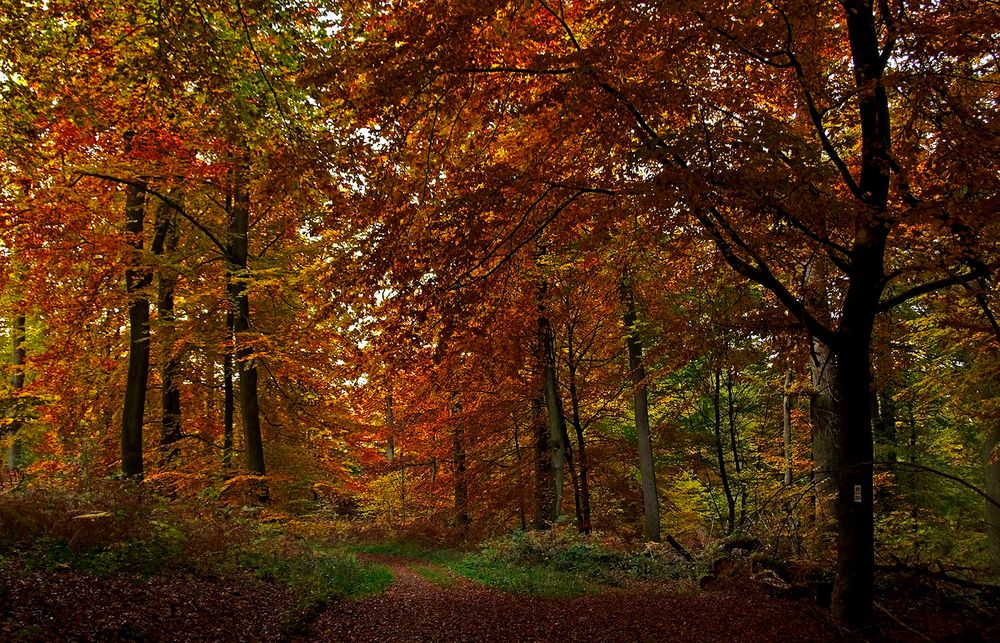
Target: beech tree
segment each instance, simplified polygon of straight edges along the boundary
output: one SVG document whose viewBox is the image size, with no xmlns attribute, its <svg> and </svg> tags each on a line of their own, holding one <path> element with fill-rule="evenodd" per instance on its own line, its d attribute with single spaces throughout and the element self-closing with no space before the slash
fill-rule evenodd
<svg viewBox="0 0 1000 643">
<path fill-rule="evenodd" d="M 368 27 L 381 37 L 366 39 L 360 59 L 381 60 L 379 99 L 393 105 L 378 122 L 428 150 L 433 164 L 457 128 L 482 151 L 472 166 L 447 161 L 450 188 L 490 168 L 492 182 L 479 184 L 483 193 L 519 191 L 521 200 L 505 199 L 519 224 L 507 228 L 512 244 L 579 212 L 562 201 L 549 204 L 530 188 L 547 185 L 573 201 L 601 191 L 610 195 L 633 193 L 637 204 L 657 213 L 660 226 L 680 225 L 680 216 L 690 216 L 734 271 L 766 289 L 835 358 L 837 375 L 832 385 L 840 435 L 837 471 L 838 565 L 833 609 L 848 625 L 859 627 L 871 618 L 874 569 L 872 470 L 871 364 L 873 328 L 879 314 L 926 293 L 987 276 L 988 260 L 975 241 L 989 220 L 986 195 L 995 193 L 996 179 L 960 160 L 949 142 L 957 135 L 977 142 L 971 156 L 986 159 L 995 86 L 978 82 L 992 71 L 988 38 L 991 11 L 984 7 L 961 12 L 962 44 L 948 36 L 957 27 L 951 6 L 895 6 L 860 0 L 837 3 L 688 3 L 674 7 L 622 6 L 604 2 L 540 3 L 529 9 L 504 1 L 462 8 L 430 1 L 408 10 L 374 11 Z M 810 292 L 821 284 L 803 284 L 798 276 L 811 255 L 819 253 L 833 265 L 823 286 L 830 301 L 828 319 Z M 502 140 L 519 131 L 525 156 L 496 153 Z M 492 270 L 508 255 L 488 256 L 473 269 Z M 945 245 L 945 254 L 930 252 L 927 237 Z M 575 151 L 574 164 L 549 161 Z M 504 236 L 503 219 L 492 234 Z"/>
</svg>

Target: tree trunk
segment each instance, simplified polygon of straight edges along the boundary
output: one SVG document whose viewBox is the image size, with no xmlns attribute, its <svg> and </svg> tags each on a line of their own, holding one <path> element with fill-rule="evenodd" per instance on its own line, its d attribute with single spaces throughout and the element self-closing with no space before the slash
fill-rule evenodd
<svg viewBox="0 0 1000 643">
<path fill-rule="evenodd" d="M 231 279 L 229 283 L 229 294 L 235 308 L 233 328 L 236 344 L 236 370 L 239 376 L 239 400 L 244 432 L 245 461 L 248 472 L 255 475 L 264 476 L 266 472 L 262 440 L 258 393 L 258 375 L 251 347 L 247 342 L 247 335 L 251 329 L 250 308 L 248 293 L 249 279 L 248 264 L 249 188 L 246 182 L 246 168 L 241 164 L 235 170 L 233 176 L 233 202 L 230 214 L 229 241 Z M 267 500 L 267 488 L 262 486 L 257 492 L 261 500 Z"/>
<path fill-rule="evenodd" d="M 235 412 L 234 391 L 234 377 L 235 371 L 233 353 L 233 338 L 234 316 L 231 310 L 227 310 L 225 321 L 226 334 L 227 338 L 225 352 L 223 357 L 223 466 L 227 469 L 231 466 L 232 461 L 234 438 L 234 416 Z"/>
<path fill-rule="evenodd" d="M 386 407 L 385 418 L 387 434 L 386 453 L 386 458 L 390 463 L 394 462 L 396 456 L 395 449 L 395 441 L 394 437 L 395 429 L 394 425 L 393 396 L 389 393 L 386 399 Z"/>
<path fill-rule="evenodd" d="M 12 392 L 15 396 L 24 387 L 25 377 L 24 369 L 26 358 L 25 344 L 26 340 L 26 318 L 24 314 L 17 314 L 14 319 L 13 331 L 12 372 L 10 381 Z M 20 439 L 15 434 L 8 450 L 7 467 L 12 474 L 20 469 L 23 456 L 23 446 Z"/>
<path fill-rule="evenodd" d="M 790 487 L 793 479 L 792 452 L 792 441 L 791 398 L 790 389 L 793 373 L 792 369 L 787 369 L 786 372 L 783 385 L 783 435 L 784 457 L 785 462 L 784 483 L 785 487 Z"/>
<path fill-rule="evenodd" d="M 739 519 L 737 523 L 741 527 L 746 521 L 747 489 L 742 477 L 743 469 L 740 454 L 736 416 L 736 409 L 734 397 L 734 370 L 731 366 L 727 371 L 726 387 L 727 395 L 727 416 L 731 451 L 733 460 L 736 482 L 739 486 L 739 495 L 740 499 L 739 508 Z"/>
<path fill-rule="evenodd" d="M 531 413 L 534 442 L 535 484 L 534 505 L 534 529 L 546 529 L 551 526 L 555 512 L 555 498 L 548 423 L 545 415 L 543 398 L 539 396 L 531 399 Z"/>
<path fill-rule="evenodd" d="M 633 385 L 633 406 L 637 437 L 644 519 L 644 536 L 647 541 L 660 542 L 660 523 L 659 506 L 648 412 L 648 396 L 643 358 L 642 342 L 637 327 L 637 313 L 633 294 L 630 288 L 623 281 L 622 294 L 625 304 L 624 323 L 630 371 Z"/>
<path fill-rule="evenodd" d="M 714 372 L 714 385 L 712 398 L 714 414 L 714 427 L 716 454 L 722 484 L 727 504 L 727 533 L 732 533 L 735 528 L 735 501 L 732 491 L 726 464 L 722 436 L 721 401 L 721 375 L 720 370 L 717 366 Z"/>
<path fill-rule="evenodd" d="M 456 401 L 451 404 L 453 448 L 454 500 L 455 517 L 457 526 L 464 530 L 470 521 L 468 509 L 468 481 L 466 475 L 467 462 L 464 425 L 463 427 L 461 418 L 457 417 L 461 412 L 461 403 Z"/>
<path fill-rule="evenodd" d="M 812 387 L 810 395 L 810 422 L 812 451 L 815 519 L 818 525 L 832 525 L 836 515 L 836 474 L 839 458 L 838 449 L 839 419 L 834 397 L 837 375 L 837 366 L 834 354 L 826 345 L 814 338 L 810 338 L 810 358 L 809 363 Z M 817 319 L 823 324 L 830 325 L 831 317 L 827 285 L 829 276 L 828 266 L 824 257 L 814 256 L 806 267 L 805 275 L 807 299 Z"/>
<path fill-rule="evenodd" d="M 837 569 L 832 600 L 833 612 L 849 626 L 856 629 L 868 625 L 872 614 L 874 595 L 874 575 L 873 446 L 870 404 L 870 332 L 849 338 L 838 352 L 837 400 L 841 426 L 837 502 L 838 546 Z"/>
<path fill-rule="evenodd" d="M 176 445 L 182 438 L 180 393 L 178 382 L 181 363 L 174 351 L 175 330 L 174 293 L 177 277 L 169 267 L 161 266 L 159 274 L 157 304 L 160 340 L 161 390 L 161 407 L 162 413 L 160 442 L 163 462 L 169 462 L 180 452 Z M 158 207 L 152 251 L 155 256 L 169 255 L 175 252 L 179 241 L 179 227 L 173 211 L 164 203 Z"/>
<path fill-rule="evenodd" d="M 574 428 L 577 443 L 579 490 L 579 501 L 578 532 L 588 534 L 592 531 L 588 464 L 584 431 L 580 417 L 579 400 L 577 389 L 577 359 L 574 334 L 574 325 L 570 323 L 567 330 L 569 389 L 571 408 L 571 416 L 570 420 Z"/>
<path fill-rule="evenodd" d="M 548 522 L 555 523 L 560 517 L 564 485 L 565 442 L 566 430 L 561 398 L 559 391 L 555 363 L 554 338 L 550 322 L 540 303 L 538 321 L 538 347 L 541 363 L 543 397 L 547 419 L 548 435 L 548 452 L 551 458 L 550 466 L 553 488 L 553 500 L 550 506 L 551 513 L 548 517 Z M 540 290 L 539 301 L 544 295 L 544 284 Z"/>
<path fill-rule="evenodd" d="M 150 349 L 149 342 L 149 302 L 143 291 L 151 281 L 151 271 L 143 265 L 142 249 L 145 207 L 145 193 L 141 187 L 129 185 L 126 192 L 125 217 L 125 230 L 132 250 L 129 267 L 126 271 L 126 290 L 131 300 L 129 306 L 129 354 L 122 420 L 121 445 L 122 475 L 127 478 L 141 478 L 143 474 L 142 432 L 148 380 Z"/>
<path fill-rule="evenodd" d="M 993 419 L 983 445 L 983 456 L 985 471 L 985 492 L 995 500 L 1000 501 L 1000 421 Z M 1000 508 L 992 503 L 986 502 L 986 529 L 987 545 L 991 573 L 996 576 L 1000 576 Z"/>
</svg>

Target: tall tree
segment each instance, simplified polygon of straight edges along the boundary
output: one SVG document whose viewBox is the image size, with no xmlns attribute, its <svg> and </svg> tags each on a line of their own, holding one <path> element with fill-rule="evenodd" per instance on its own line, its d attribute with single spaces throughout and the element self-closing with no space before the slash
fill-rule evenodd
<svg viewBox="0 0 1000 643">
<path fill-rule="evenodd" d="M 659 500 L 655 474 L 653 450 L 650 429 L 648 406 L 648 393 L 643 355 L 642 343 L 634 294 L 630 286 L 623 281 L 621 288 L 625 310 L 623 319 L 628 356 L 629 370 L 633 388 L 633 408 L 640 468 L 644 523 L 644 536 L 647 541 L 660 542 L 660 523 Z"/>
<path fill-rule="evenodd" d="M 146 396 L 148 385 L 150 350 L 149 303 L 145 290 L 151 282 L 152 275 L 142 256 L 145 209 L 145 192 L 141 186 L 128 185 L 126 189 L 125 216 L 125 228 L 132 251 L 130 265 L 126 273 L 126 291 L 132 299 L 129 305 L 129 329 L 128 364 L 121 432 L 121 462 L 122 474 L 127 478 L 141 478 L 143 474 L 143 427 Z"/>
<path fill-rule="evenodd" d="M 233 333 L 236 344 L 235 355 L 236 371 L 239 377 L 239 402 L 243 426 L 246 467 L 250 473 L 262 476 L 266 475 L 260 419 L 258 391 L 258 373 L 249 336 L 251 328 L 249 291 L 250 277 L 248 266 L 249 247 L 248 236 L 250 213 L 250 194 L 245 161 L 241 159 L 235 165 L 232 181 L 232 207 L 229 213 L 228 256 L 230 275 L 228 282 L 229 294 L 233 308 Z M 266 497 L 266 491 L 261 486 L 261 496 Z"/>
</svg>

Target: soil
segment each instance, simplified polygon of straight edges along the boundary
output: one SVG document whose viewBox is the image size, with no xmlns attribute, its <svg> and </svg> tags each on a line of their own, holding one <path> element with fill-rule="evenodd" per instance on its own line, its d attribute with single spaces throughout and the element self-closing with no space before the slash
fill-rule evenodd
<svg viewBox="0 0 1000 643">
<path fill-rule="evenodd" d="M 378 561 L 392 568 L 396 580 L 385 594 L 361 600 L 339 600 L 307 612 L 296 608 L 298 598 L 285 588 L 250 576 L 218 578 L 180 574 L 160 575 L 145 579 L 124 576 L 96 577 L 68 569 L 56 571 L 29 571 L 0 566 L 0 641 L 295 641 L 367 641 L 520 641 L 826 641 L 867 639 L 838 630 L 825 611 L 810 599 L 780 597 L 765 582 L 738 576 L 704 590 L 682 583 L 636 585 L 578 598 L 558 599 L 511 595 L 457 577 L 443 586 L 430 582 L 412 570 L 420 561 L 385 556 Z M 967 622 L 940 613 L 928 623 L 886 619 L 886 627 L 866 640 L 996 640 L 996 631 L 980 627 L 971 635 Z M 901 603 L 880 608 L 913 619 Z"/>
</svg>

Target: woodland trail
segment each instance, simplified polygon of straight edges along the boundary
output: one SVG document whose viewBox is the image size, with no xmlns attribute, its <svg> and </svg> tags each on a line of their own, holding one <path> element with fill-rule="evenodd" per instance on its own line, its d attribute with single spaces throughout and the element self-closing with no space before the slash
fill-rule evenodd
<svg viewBox="0 0 1000 643">
<path fill-rule="evenodd" d="M 401 557 L 380 557 L 374 560 L 391 568 L 396 579 L 385 594 L 363 600 L 334 602 L 318 615 L 295 641 L 384 641 L 391 642 L 414 641 L 616 641 L 829 641 L 841 638 L 818 609 L 806 603 L 768 597 L 759 586 L 729 587 L 711 591 L 690 590 L 676 593 L 654 592 L 634 588 L 615 590 L 600 595 L 557 599 L 512 595 L 459 578 L 445 586 L 431 583 L 412 569 L 422 562 Z"/>
</svg>

